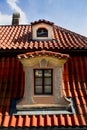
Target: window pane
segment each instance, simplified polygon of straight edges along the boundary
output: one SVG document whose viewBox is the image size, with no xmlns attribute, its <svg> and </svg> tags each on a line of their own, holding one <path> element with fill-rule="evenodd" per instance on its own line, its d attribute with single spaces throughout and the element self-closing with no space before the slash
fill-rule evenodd
<svg viewBox="0 0 87 130">
<path fill-rule="evenodd" d="M 35 82 L 36 87 L 38 85 L 42 86 L 42 78 L 37 78 L 36 77 Z"/>
<path fill-rule="evenodd" d="M 44 78 L 44 85 L 51 85 L 51 78 Z"/>
<path fill-rule="evenodd" d="M 51 86 L 44 86 L 44 91 L 47 95 L 48 92 L 48 94 L 52 93 L 51 88 Z"/>
<path fill-rule="evenodd" d="M 37 31 L 37 37 L 48 37 L 48 30 L 44 28 L 39 28 Z"/>
<path fill-rule="evenodd" d="M 42 94 L 42 86 L 36 86 L 35 89 L 35 93 L 38 94 Z"/>
<path fill-rule="evenodd" d="M 48 77 L 51 76 L 51 70 L 44 70 L 44 76 Z"/>
<path fill-rule="evenodd" d="M 35 77 L 42 77 L 42 70 L 35 70 Z"/>
<path fill-rule="evenodd" d="M 35 69 L 34 74 L 34 79 L 35 77 L 34 81 L 34 85 L 35 89 L 33 90 L 35 90 L 35 94 L 52 94 L 52 69 Z"/>
</svg>

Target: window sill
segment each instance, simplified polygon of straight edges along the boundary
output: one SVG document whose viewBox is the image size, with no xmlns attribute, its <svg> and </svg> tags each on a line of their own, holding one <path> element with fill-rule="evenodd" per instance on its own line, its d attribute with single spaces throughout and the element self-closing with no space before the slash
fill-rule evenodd
<svg viewBox="0 0 87 130">
<path fill-rule="evenodd" d="M 76 113 L 76 109 L 74 105 L 75 105 L 73 99 L 71 98 L 69 99 L 71 103 L 67 105 L 66 103 L 66 105 L 62 104 L 55 104 L 57 103 L 53 104 L 32 104 L 20 105 L 16 104 L 16 100 L 14 99 L 12 104 L 13 104 L 11 107 L 11 109 L 10 114 L 17 115 L 23 115 L 27 114 L 31 115 L 35 114 L 33 115 L 43 114 L 41 115 L 51 114 L 49 115 L 54 114 L 72 114 Z"/>
<path fill-rule="evenodd" d="M 54 94 L 49 94 L 45 95 L 44 93 L 44 95 L 40 94 L 39 95 L 35 95 L 32 97 L 52 97 L 53 95 Z"/>
<path fill-rule="evenodd" d="M 39 114 L 43 115 L 50 114 L 48 115 L 55 114 L 73 114 L 76 112 L 72 110 L 71 111 L 67 109 L 69 108 L 72 109 L 72 106 L 67 106 L 55 104 L 33 104 L 35 105 L 31 105 L 21 106 L 20 110 L 19 107 L 16 113 L 13 114 L 16 115 L 23 115 L 27 114 L 32 115 L 41 115 Z"/>
</svg>

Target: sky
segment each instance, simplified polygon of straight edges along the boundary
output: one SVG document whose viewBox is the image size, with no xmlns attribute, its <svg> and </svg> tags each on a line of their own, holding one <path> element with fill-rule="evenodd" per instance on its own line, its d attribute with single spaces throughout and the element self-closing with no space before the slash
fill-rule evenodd
<svg viewBox="0 0 87 130">
<path fill-rule="evenodd" d="M 55 25 L 62 27 L 77 33 L 83 35 L 83 36 L 87 36 L 87 0 L 0 0 L 0 25 L 11 25 L 12 19 L 12 14 L 15 12 L 19 12 L 21 17 L 20 18 L 20 24 L 30 24 L 30 23 L 40 19 L 44 19 L 49 21 L 54 22 Z"/>
</svg>

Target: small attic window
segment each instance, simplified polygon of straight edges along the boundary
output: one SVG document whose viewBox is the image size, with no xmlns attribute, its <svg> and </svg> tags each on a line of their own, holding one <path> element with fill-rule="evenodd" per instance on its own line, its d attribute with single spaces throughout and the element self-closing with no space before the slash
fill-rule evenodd
<svg viewBox="0 0 87 130">
<path fill-rule="evenodd" d="M 37 37 L 48 37 L 48 30 L 45 28 L 39 28 L 37 31 Z"/>
</svg>

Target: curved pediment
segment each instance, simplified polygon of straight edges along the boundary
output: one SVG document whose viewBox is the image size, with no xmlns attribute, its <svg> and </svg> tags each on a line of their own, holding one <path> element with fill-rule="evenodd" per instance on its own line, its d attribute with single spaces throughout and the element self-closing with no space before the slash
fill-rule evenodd
<svg viewBox="0 0 87 130">
<path fill-rule="evenodd" d="M 48 51 L 47 51 L 43 50 L 45 51 L 40 51 L 29 53 L 31 52 L 24 54 L 18 55 L 18 57 L 24 66 L 33 66 L 39 63 L 40 65 L 42 61 L 45 60 L 46 64 L 50 63 L 51 64 L 55 66 L 61 66 L 66 62 L 69 57 L 69 55 L 59 53 Z"/>
</svg>

